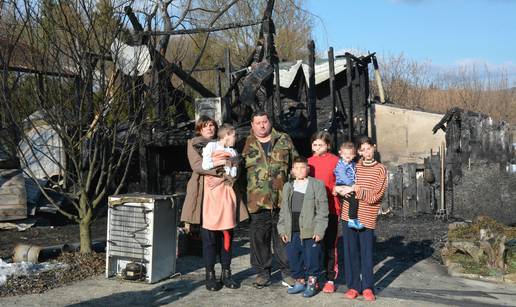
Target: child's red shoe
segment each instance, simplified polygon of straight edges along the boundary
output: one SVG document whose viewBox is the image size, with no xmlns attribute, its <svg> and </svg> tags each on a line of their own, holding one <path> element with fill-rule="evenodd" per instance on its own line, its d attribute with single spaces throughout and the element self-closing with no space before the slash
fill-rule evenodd
<svg viewBox="0 0 516 307">
<path fill-rule="evenodd" d="M 350 289 L 345 293 L 345 297 L 349 299 L 354 299 L 358 297 L 359 293 L 354 289 Z"/>
<path fill-rule="evenodd" d="M 375 301 L 375 296 L 372 290 L 370 289 L 365 289 L 362 293 L 363 296 L 366 301 Z"/>
</svg>

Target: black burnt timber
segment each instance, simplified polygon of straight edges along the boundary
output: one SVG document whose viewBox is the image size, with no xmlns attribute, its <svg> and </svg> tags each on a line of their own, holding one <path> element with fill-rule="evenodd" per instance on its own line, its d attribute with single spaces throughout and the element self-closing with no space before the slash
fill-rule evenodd
<svg viewBox="0 0 516 307">
<path fill-rule="evenodd" d="M 230 50 L 231 49 L 227 48 L 224 51 L 224 66 L 226 81 L 227 86 L 225 95 L 221 95 L 221 97 L 225 97 L 228 101 L 230 106 L 232 106 L 235 100 L 233 97 L 233 91 L 228 91 L 231 87 L 232 82 L 232 78 L 231 55 Z"/>
<path fill-rule="evenodd" d="M 350 53 L 346 53 L 346 75 L 347 85 L 346 83 L 349 102 L 347 115 L 348 123 L 348 137 L 350 141 L 353 141 L 353 128 L 354 130 L 353 121 L 353 90 L 352 69 L 353 65 L 352 61 L 352 57 Z"/>
<path fill-rule="evenodd" d="M 359 78 L 360 82 L 360 88 L 364 90 L 362 91 L 358 91 L 361 92 L 364 111 L 364 116 L 363 121 L 360 121 L 360 117 L 359 120 L 359 135 L 367 135 L 368 133 L 369 119 L 369 115 L 368 117 L 370 103 L 369 99 L 370 95 L 369 80 L 369 70 L 367 66 L 363 69 L 364 74 L 364 78 Z"/>
<path fill-rule="evenodd" d="M 193 34 L 204 33 L 208 33 L 226 30 L 246 27 L 253 26 L 261 24 L 264 20 L 260 20 L 256 21 L 251 21 L 243 23 L 230 23 L 215 27 L 201 27 L 193 29 L 172 30 L 158 31 L 143 31 L 137 34 L 142 35 L 154 36 L 177 35 Z"/>
<path fill-rule="evenodd" d="M 223 71 L 221 69 L 217 69 L 216 71 L 217 77 L 216 75 L 217 89 L 217 93 L 219 97 L 222 97 L 222 75 Z"/>
<path fill-rule="evenodd" d="M 308 127 L 311 133 L 317 132 L 317 109 L 316 111 L 317 101 L 315 91 L 315 44 L 314 40 L 308 40 L 308 52 L 309 50 L 308 59 L 309 74 L 308 83 L 308 106 L 309 122 Z"/>
<path fill-rule="evenodd" d="M 217 97 L 217 95 L 212 92 L 203 85 L 180 67 L 177 64 L 168 62 L 163 56 L 162 60 L 165 61 L 165 69 L 170 72 L 175 74 L 188 85 L 202 96 L 207 98 L 212 97 Z"/>
<path fill-rule="evenodd" d="M 329 78 L 330 95 L 330 99 L 332 106 L 332 119 L 334 127 L 333 132 L 333 143 L 336 144 L 338 143 L 337 138 L 338 130 L 336 124 L 336 119 L 337 107 L 335 93 L 335 79 L 334 58 L 334 54 L 333 47 L 330 47 L 328 51 Z"/>
<path fill-rule="evenodd" d="M 42 75 L 58 77 L 69 78 L 75 78 L 79 75 L 75 74 L 62 72 L 54 72 L 41 70 L 15 66 L 8 66 L 6 71 L 11 71 L 23 73 L 37 74 Z"/>
<path fill-rule="evenodd" d="M 148 34 L 144 35 L 139 35 L 143 44 L 147 44 L 151 53 L 151 57 L 154 63 L 154 69 L 160 71 L 163 69 L 170 73 L 171 72 L 175 74 L 183 81 L 202 96 L 205 97 L 218 97 L 214 93 L 209 90 L 203 85 L 180 67 L 177 64 L 168 62 L 163 55 L 162 55 L 150 44 L 150 40 L 148 38 Z M 126 6 L 124 9 L 135 30 L 136 34 L 142 33 L 143 28 L 134 14 L 130 6 Z"/>
<path fill-rule="evenodd" d="M 276 78 L 276 82 L 274 92 L 273 106 L 272 110 L 273 124 L 276 124 L 276 126 L 281 126 L 281 119 L 283 115 L 283 109 L 281 101 L 280 77 L 279 70 L 279 63 L 275 63 L 274 68 L 274 73 Z"/>
</svg>

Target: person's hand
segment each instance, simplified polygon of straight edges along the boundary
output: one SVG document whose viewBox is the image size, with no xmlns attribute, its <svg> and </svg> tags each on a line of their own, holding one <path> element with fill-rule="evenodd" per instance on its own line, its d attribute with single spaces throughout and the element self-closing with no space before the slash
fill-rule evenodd
<svg viewBox="0 0 516 307">
<path fill-rule="evenodd" d="M 286 235 L 281 235 L 281 238 L 284 243 L 287 243 L 289 240 L 288 236 Z"/>
<path fill-rule="evenodd" d="M 352 192 L 354 192 L 354 186 L 338 186 L 340 187 L 336 187 L 336 191 L 338 194 L 343 196 Z"/>
<path fill-rule="evenodd" d="M 333 187 L 332 192 L 331 192 L 333 196 L 337 196 L 338 194 L 336 190 L 336 187 Z"/>
<path fill-rule="evenodd" d="M 322 238 L 318 235 L 314 235 L 312 238 L 315 242 L 319 242 L 321 239 Z"/>
<path fill-rule="evenodd" d="M 186 222 L 185 222 L 184 226 L 184 230 L 186 234 L 189 234 L 191 229 L 191 224 Z"/>
<path fill-rule="evenodd" d="M 226 159 L 222 159 L 214 162 L 214 167 L 223 166 L 225 166 L 227 161 Z"/>
</svg>

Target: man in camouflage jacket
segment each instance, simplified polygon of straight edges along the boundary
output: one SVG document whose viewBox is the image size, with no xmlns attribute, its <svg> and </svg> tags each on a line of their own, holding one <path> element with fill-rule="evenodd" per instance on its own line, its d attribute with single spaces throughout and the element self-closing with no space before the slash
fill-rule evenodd
<svg viewBox="0 0 516 307">
<path fill-rule="evenodd" d="M 251 264 L 257 271 L 258 275 L 254 285 L 259 288 L 269 285 L 272 262 L 271 239 L 273 243 L 275 257 L 282 272 L 284 284 L 292 285 L 293 281 L 289 271 L 285 246 L 277 232 L 277 224 L 281 202 L 283 185 L 288 179 L 288 173 L 291 167 L 292 160 L 298 155 L 290 138 L 287 134 L 279 132 L 273 129 L 269 120 L 268 114 L 262 111 L 258 111 L 253 114 L 251 124 L 251 132 L 247 139 L 242 152 L 247 176 L 247 206 L 251 217 L 250 232 L 251 254 Z"/>
</svg>

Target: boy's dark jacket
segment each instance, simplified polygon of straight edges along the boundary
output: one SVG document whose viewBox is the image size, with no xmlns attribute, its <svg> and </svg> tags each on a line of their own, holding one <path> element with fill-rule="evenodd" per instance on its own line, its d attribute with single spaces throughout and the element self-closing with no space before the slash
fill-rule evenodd
<svg viewBox="0 0 516 307">
<path fill-rule="evenodd" d="M 308 177 L 308 185 L 305 193 L 301 212 L 299 218 L 300 235 L 301 239 L 311 239 L 314 235 L 318 235 L 322 240 L 328 223 L 328 217 L 329 211 L 328 206 L 327 195 L 324 183 L 312 177 Z M 277 227 L 279 235 L 287 235 L 290 242 L 292 234 L 292 216 L 291 211 L 292 205 L 291 201 L 294 190 L 292 182 L 286 182 L 283 188 L 283 198 Z"/>
</svg>

